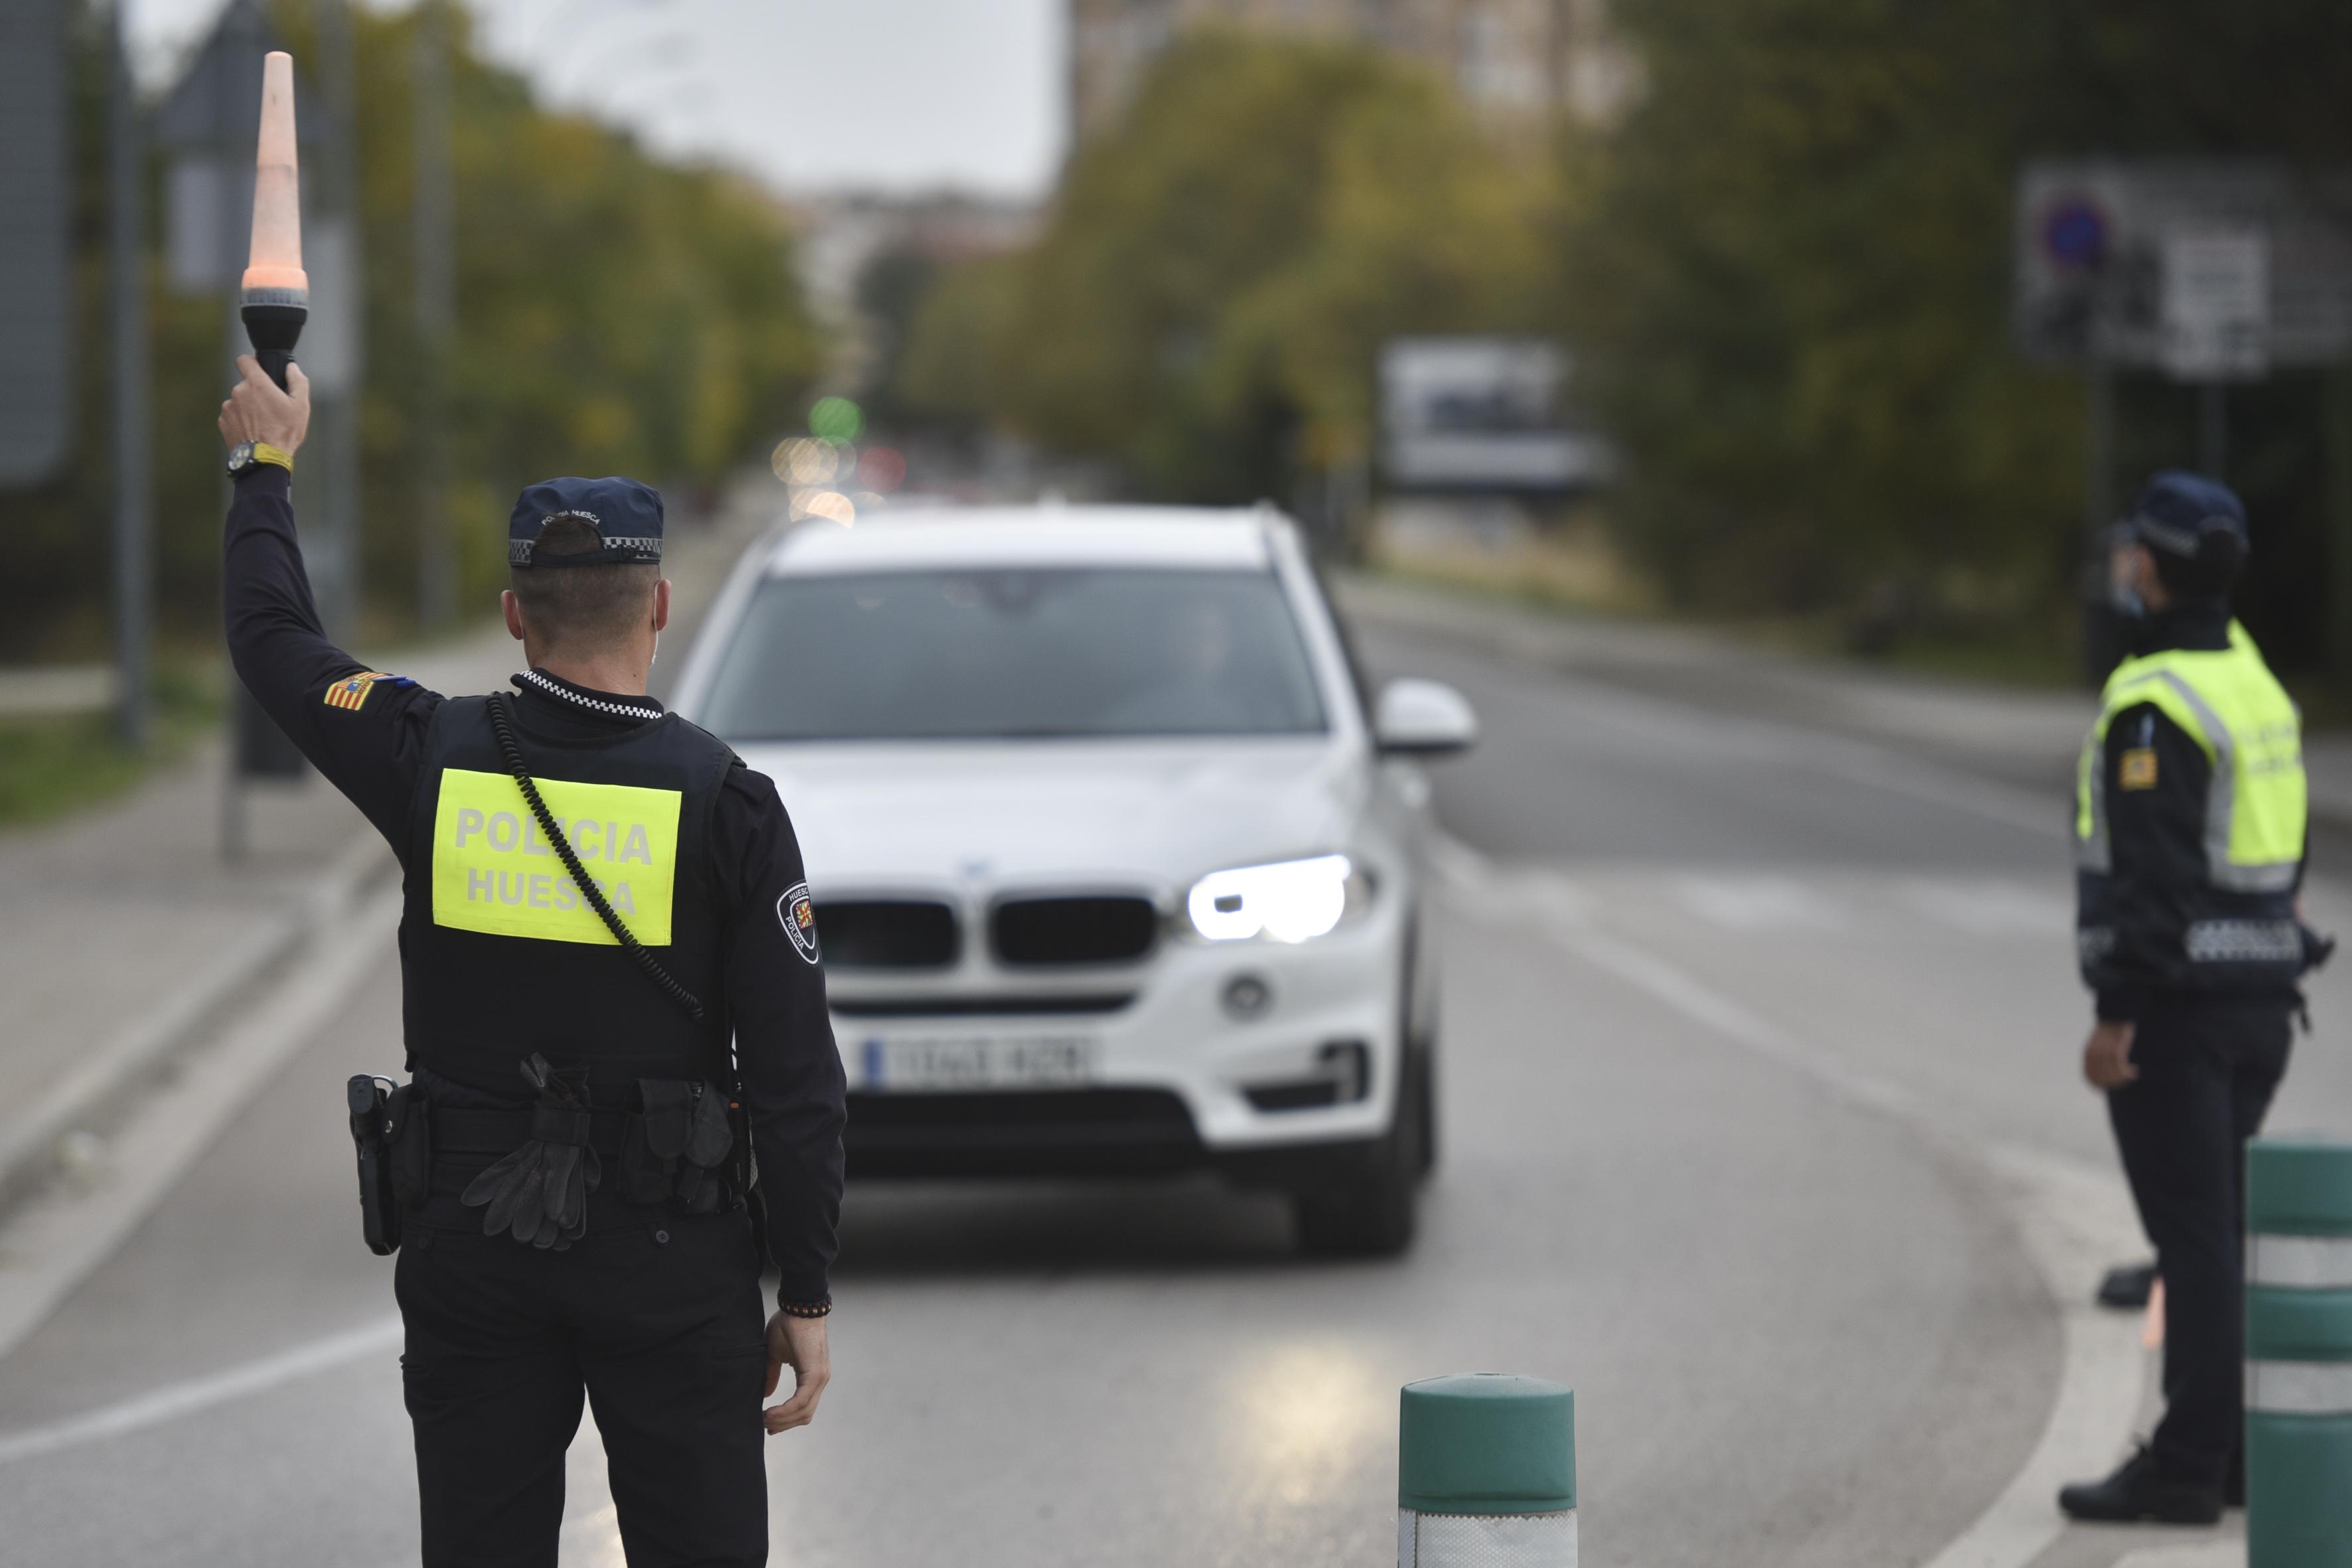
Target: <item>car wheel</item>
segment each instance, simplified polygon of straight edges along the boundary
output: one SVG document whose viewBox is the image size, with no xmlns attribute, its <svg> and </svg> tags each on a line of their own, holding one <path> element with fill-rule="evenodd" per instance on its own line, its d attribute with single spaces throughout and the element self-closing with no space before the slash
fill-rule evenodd
<svg viewBox="0 0 2352 1568">
<path fill-rule="evenodd" d="M 1405 1251 L 1413 1238 L 1419 1184 L 1425 1167 L 1424 1132 L 1429 1123 L 1429 1074 L 1422 1052 L 1408 1051 L 1404 1077 L 1389 1131 L 1369 1147 L 1336 1158 L 1328 1177 L 1296 1192 L 1294 1203 L 1300 1247 L 1309 1255 L 1337 1257 L 1390 1257 Z"/>
</svg>

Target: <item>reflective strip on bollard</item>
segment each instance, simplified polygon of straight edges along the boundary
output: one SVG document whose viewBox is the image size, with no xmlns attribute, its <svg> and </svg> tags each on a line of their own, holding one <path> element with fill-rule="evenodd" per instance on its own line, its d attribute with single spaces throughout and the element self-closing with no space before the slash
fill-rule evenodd
<svg viewBox="0 0 2352 1568">
<path fill-rule="evenodd" d="M 2248 1568 L 2352 1568 L 2352 1510 L 2344 1505 L 2352 1479 L 2352 1144 L 2310 1137 L 2275 1137 L 2252 1140 L 2246 1149 L 2245 1462 Z"/>
<path fill-rule="evenodd" d="M 1576 1568 L 1578 1543 L 1576 1510 L 1543 1514 L 1488 1516 L 1422 1513 L 1412 1509 L 1398 1510 L 1398 1568 Z"/>
<path fill-rule="evenodd" d="M 2246 1364 L 2245 1407 L 2251 1413 L 2311 1415 L 2352 1415 L 2352 1363 L 2251 1361 Z"/>
<path fill-rule="evenodd" d="M 2247 1279 L 2248 1284 L 2298 1289 L 2352 1289 L 2352 1237 L 2315 1237 L 2255 1234 L 2248 1238 Z"/>
</svg>

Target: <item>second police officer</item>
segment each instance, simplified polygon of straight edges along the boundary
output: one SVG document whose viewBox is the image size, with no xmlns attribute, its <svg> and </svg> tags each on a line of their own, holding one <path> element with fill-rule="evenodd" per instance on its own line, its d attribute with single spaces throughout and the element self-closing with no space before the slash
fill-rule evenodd
<svg viewBox="0 0 2352 1568">
<path fill-rule="evenodd" d="M 2132 632 L 2128 656 L 2112 673 L 2081 763 L 2075 805 L 2079 966 L 2097 1002 L 2082 1069 L 2102 1093 L 2142 1225 L 2155 1247 L 2165 1292 L 2164 1414 L 2148 1444 L 2109 1477 L 2064 1488 L 2059 1504 L 2072 1518 L 2210 1524 L 2241 1494 L 2243 1146 L 2261 1125 L 2285 1069 L 2301 977 L 2330 946 L 2304 928 L 2298 906 L 2306 855 L 2306 797 L 2298 711 L 2229 608 L 2230 593 L 2251 550 L 2246 513 L 2234 493 L 2204 477 L 2168 471 L 2149 481 L 2111 543 L 2111 585 Z"/>
<path fill-rule="evenodd" d="M 842 1180 L 843 1079 L 825 1004 L 817 940 L 795 837 L 771 781 L 645 693 L 668 603 L 660 497 L 632 479 L 553 479 L 525 489 L 511 518 L 506 620 L 530 663 L 512 692 L 453 700 L 366 667 L 325 638 L 314 610 L 294 530 L 290 472 L 309 419 L 308 386 L 297 368 L 283 393 L 248 359 L 219 419 L 236 485 L 225 541 L 225 611 L 235 668 L 266 711 L 391 844 L 404 873 L 404 1013 L 411 1085 L 354 1083 L 353 1131 L 398 1193 L 369 1215 L 371 1244 L 400 1252 L 396 1273 L 426 1564 L 553 1563 L 563 1508 L 564 1456 L 588 1401 L 605 1446 L 620 1532 L 631 1563 L 763 1563 L 768 1542 L 762 1437 L 810 1420 L 830 1376 L 825 1317 Z M 781 1272 L 778 1310 L 763 1323 L 758 1285 L 763 1248 Z M 795 1391 L 762 1414 L 788 1365 Z"/>
</svg>

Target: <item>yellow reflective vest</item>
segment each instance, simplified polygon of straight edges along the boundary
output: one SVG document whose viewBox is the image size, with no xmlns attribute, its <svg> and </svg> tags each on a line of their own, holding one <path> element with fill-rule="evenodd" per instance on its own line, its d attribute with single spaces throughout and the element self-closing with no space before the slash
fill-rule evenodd
<svg viewBox="0 0 2352 1568">
<path fill-rule="evenodd" d="M 2262 990 L 2293 983 L 2305 966 L 2303 931 L 2294 910 L 2305 850 L 2307 804 L 2298 711 L 2242 627 L 2232 620 L 2224 649 L 2167 649 L 2126 660 L 2112 673 L 2078 766 L 2074 826 L 2079 889 L 2078 945 L 2085 979 L 2095 987 L 2148 985 L 2209 990 Z M 2180 786 L 2157 777 L 2154 753 L 2135 749 L 2109 762 L 2110 733 L 2119 714 L 2150 705 L 2189 737 L 2209 764 L 2197 810 L 2199 840 L 2192 854 L 2168 857 L 2163 865 L 2118 865 L 2109 829 L 2111 779 L 2133 789 L 2143 768 L 2148 788 Z M 2201 868 L 2185 885 L 2181 866 Z"/>
</svg>

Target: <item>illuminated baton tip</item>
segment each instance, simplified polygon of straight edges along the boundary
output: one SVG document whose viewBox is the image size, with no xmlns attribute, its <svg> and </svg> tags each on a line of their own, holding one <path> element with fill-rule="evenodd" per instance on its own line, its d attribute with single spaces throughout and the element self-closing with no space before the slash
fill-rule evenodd
<svg viewBox="0 0 2352 1568">
<path fill-rule="evenodd" d="M 264 64 L 249 260 L 241 283 L 247 302 L 307 303 L 307 276 L 303 269 L 300 241 L 299 181 L 292 58 L 282 50 L 267 54 Z"/>
</svg>

